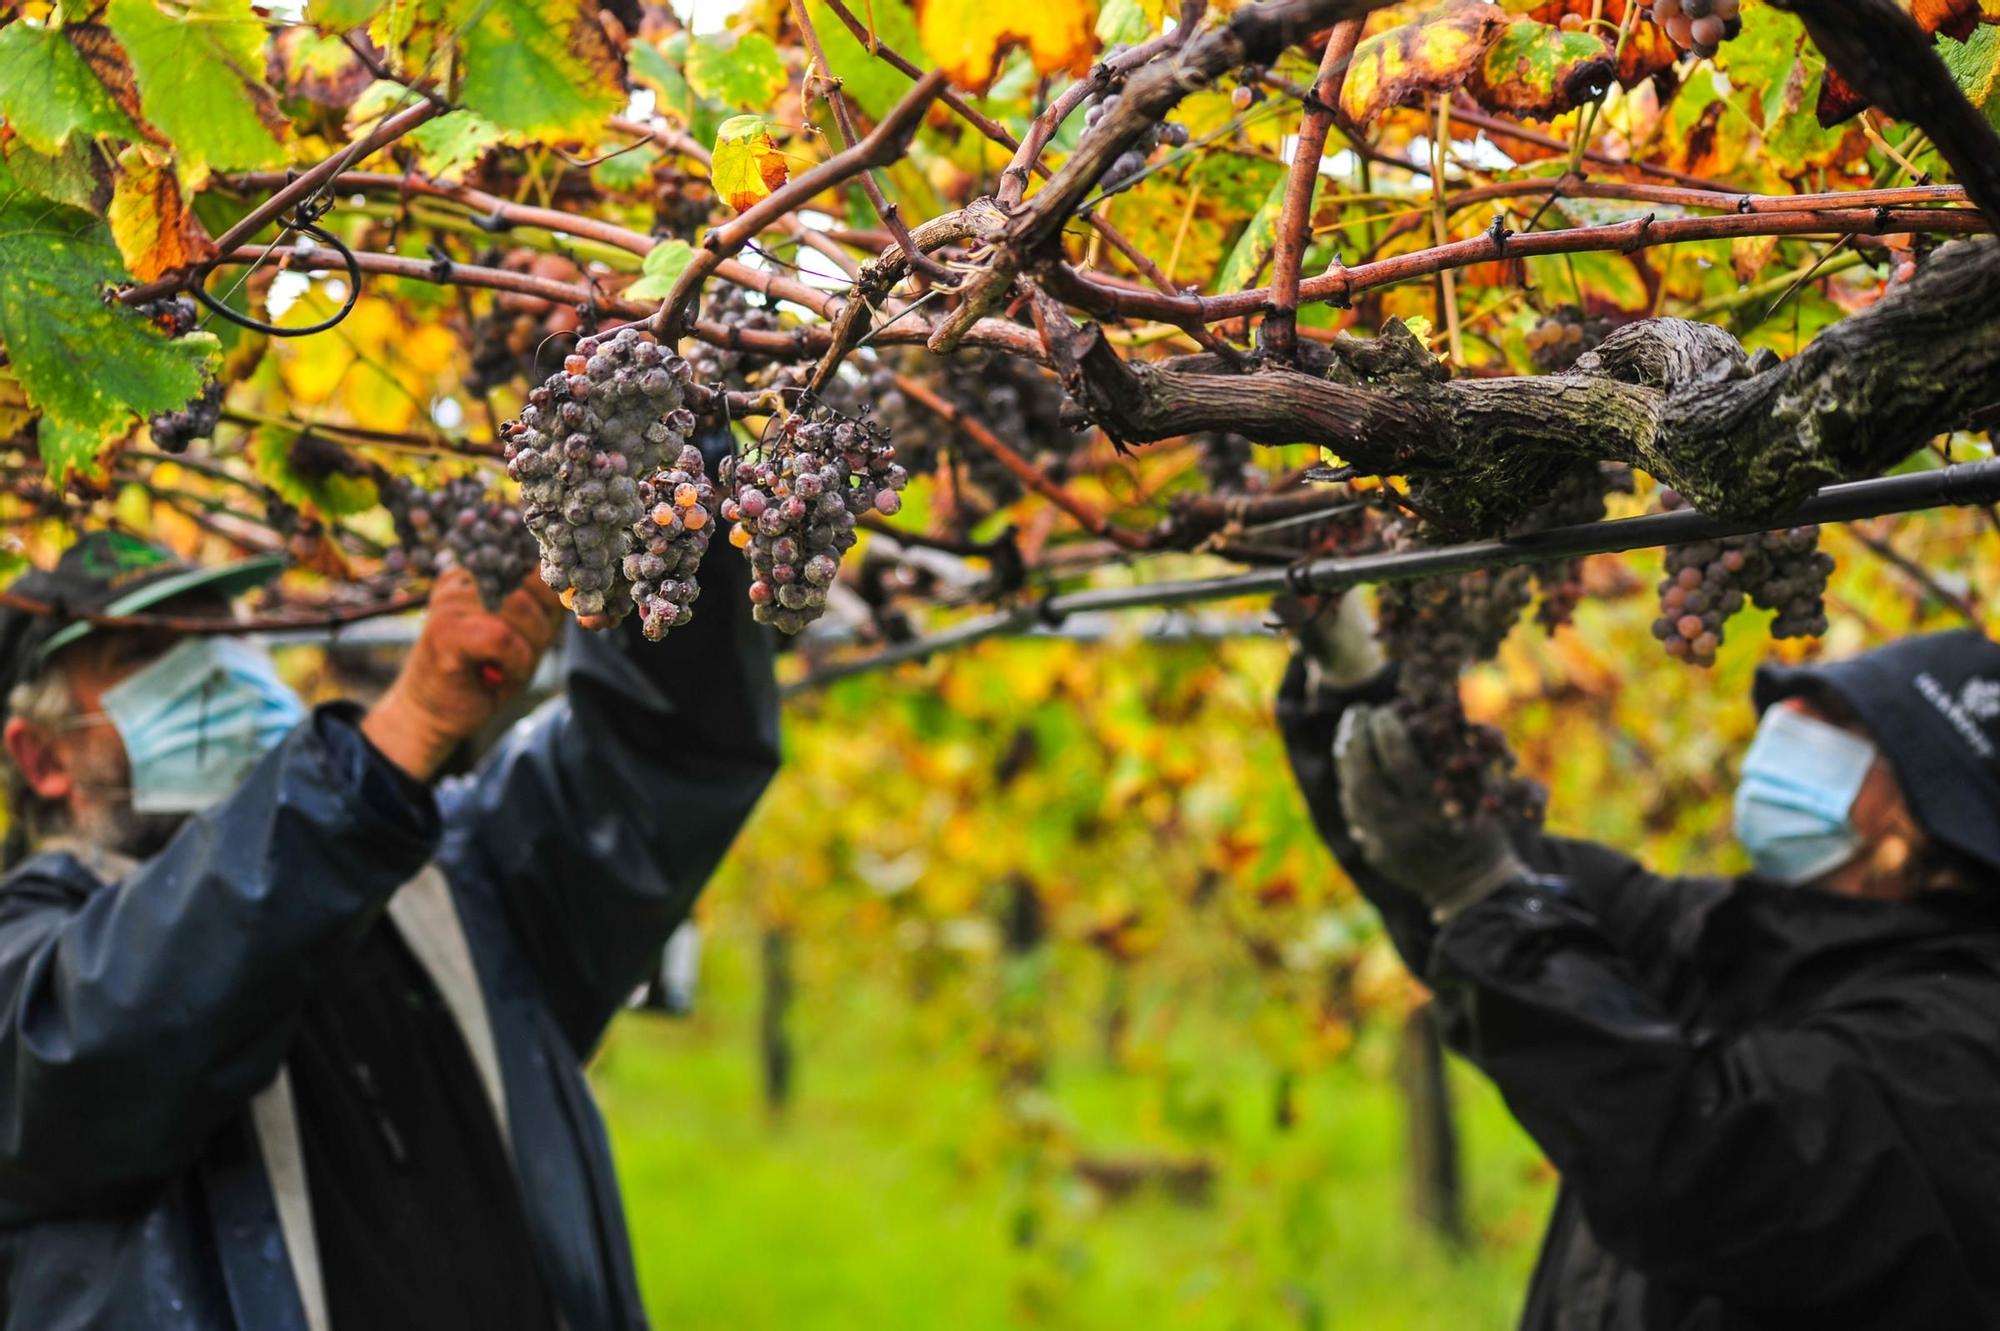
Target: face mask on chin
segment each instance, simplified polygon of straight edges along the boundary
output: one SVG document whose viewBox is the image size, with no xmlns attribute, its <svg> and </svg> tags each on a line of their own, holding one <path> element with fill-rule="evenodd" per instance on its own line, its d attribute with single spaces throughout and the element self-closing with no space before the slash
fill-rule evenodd
<svg viewBox="0 0 2000 1331">
<path fill-rule="evenodd" d="M 1850 819 L 1853 805 L 1878 753 L 1874 745 L 1851 733 L 1781 705 L 1766 711 L 1747 755 L 1734 803 L 1735 829 L 1759 876 L 1791 887 L 1807 883 L 1850 862 L 1862 850 L 1863 838 Z"/>
</svg>

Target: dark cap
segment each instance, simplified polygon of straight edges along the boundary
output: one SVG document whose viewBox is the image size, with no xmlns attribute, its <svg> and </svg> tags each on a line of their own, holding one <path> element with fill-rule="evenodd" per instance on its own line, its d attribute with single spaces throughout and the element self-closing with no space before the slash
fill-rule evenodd
<svg viewBox="0 0 2000 1331">
<path fill-rule="evenodd" d="M 74 619 L 74 614 L 134 614 L 195 593 L 228 599 L 273 580 L 286 566 L 283 555 L 267 554 L 212 567 L 193 566 L 161 547 L 121 533 L 96 531 L 84 534 L 50 569 L 32 568 L 10 584 L 9 592 L 54 606 L 56 614 L 36 614 L 10 607 L 0 607 L 0 711 L 4 711 L 4 697 L 15 685 L 28 681 L 59 651 L 93 631 L 93 625 Z"/>
<path fill-rule="evenodd" d="M 1849 708 L 1887 758 L 1914 817 L 1929 836 L 2000 871 L 2000 646 L 1974 629 L 1912 637 L 1841 661 L 1794 667 L 1765 666 L 1758 671 L 1752 695 L 1759 711 L 1787 697 L 1827 691 Z"/>
</svg>

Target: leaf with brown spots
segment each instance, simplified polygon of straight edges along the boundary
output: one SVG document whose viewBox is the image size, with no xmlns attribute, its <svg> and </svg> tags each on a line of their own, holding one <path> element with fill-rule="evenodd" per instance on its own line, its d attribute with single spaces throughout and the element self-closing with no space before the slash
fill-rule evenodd
<svg viewBox="0 0 2000 1331">
<path fill-rule="evenodd" d="M 1622 87 L 1631 88 L 1646 80 L 1674 69 L 1680 54 L 1661 27 L 1648 18 L 1640 17 L 1634 21 L 1619 60 L 1618 79 Z M 1588 24 L 1597 0 L 1548 0 L 1527 10 L 1527 16 L 1539 22 L 1559 28 L 1566 17 Z M 1612 47 L 1616 48 L 1616 33 L 1625 22 L 1628 5 L 1638 4 L 1638 0 L 1602 0 L 1599 32 Z"/>
<path fill-rule="evenodd" d="M 149 136 L 156 142 L 165 142 L 147 126 L 141 110 L 141 100 L 132 66 L 124 50 L 108 27 L 95 22 L 74 24 L 64 28 L 64 34 L 117 106 L 134 124 L 146 129 Z"/>
<path fill-rule="evenodd" d="M 1355 124 L 1365 124 L 1387 109 L 1423 95 L 1455 91 L 1472 79 L 1510 21 L 1502 10 L 1481 0 L 1453 0 L 1418 19 L 1367 38 L 1356 48 L 1340 96 L 1340 110 Z"/>
<path fill-rule="evenodd" d="M 1596 98 L 1611 85 L 1614 69 L 1612 52 L 1601 37 L 1584 31 L 1568 32 L 1524 18 L 1508 25 L 1489 49 L 1470 83 L 1474 97 L 1488 110 L 1537 119 L 1548 119 Z"/>
<path fill-rule="evenodd" d="M 108 216 L 112 236 L 129 271 L 137 280 L 145 283 L 212 257 L 216 250 L 210 238 L 184 200 L 171 159 L 137 143 L 120 154 Z"/>
</svg>

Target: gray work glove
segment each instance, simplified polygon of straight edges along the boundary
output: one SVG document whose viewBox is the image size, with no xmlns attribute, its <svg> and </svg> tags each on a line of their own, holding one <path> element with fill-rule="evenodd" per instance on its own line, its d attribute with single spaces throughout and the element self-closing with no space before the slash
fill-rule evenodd
<svg viewBox="0 0 2000 1331">
<path fill-rule="evenodd" d="M 1273 600 L 1273 614 L 1295 634 L 1306 661 L 1306 684 L 1309 692 L 1353 687 L 1373 677 L 1382 668 L 1385 658 L 1375 635 L 1375 625 L 1364 598 L 1356 591 L 1340 594 L 1336 602 L 1326 597 L 1301 598 L 1287 594 Z"/>
<path fill-rule="evenodd" d="M 1422 758 L 1401 718 L 1388 708 L 1355 705 L 1342 714 L 1333 744 L 1342 808 L 1351 833 L 1369 865 L 1387 879 L 1424 901 L 1438 924 L 1505 885 L 1529 876 L 1498 820 L 1487 816 L 1467 825 L 1454 823 L 1443 811 L 1433 788 L 1437 773 Z"/>
</svg>

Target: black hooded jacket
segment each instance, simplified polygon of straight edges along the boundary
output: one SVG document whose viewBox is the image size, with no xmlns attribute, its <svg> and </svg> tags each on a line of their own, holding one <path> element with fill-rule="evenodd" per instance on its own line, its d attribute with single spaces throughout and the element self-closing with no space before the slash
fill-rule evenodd
<svg viewBox="0 0 2000 1331">
<path fill-rule="evenodd" d="M 1523 831 L 1516 849 L 1543 881 L 1508 887 L 1434 929 L 1422 904 L 1368 869 L 1342 819 L 1331 747 L 1340 712 L 1355 702 L 1387 700 L 1387 676 L 1352 691 L 1309 696 L 1295 663 L 1278 708 L 1294 770 L 1321 834 L 1383 918 L 1406 963 L 1433 987 L 1451 1044 L 1490 1076 L 1563 1179 L 1521 1323 L 1532 1329 L 2000 1328 L 2000 894 L 1936 894 L 1894 905 L 1744 880 L 1662 877 L 1601 846 Z"/>
</svg>

